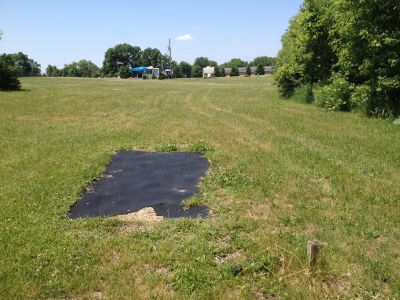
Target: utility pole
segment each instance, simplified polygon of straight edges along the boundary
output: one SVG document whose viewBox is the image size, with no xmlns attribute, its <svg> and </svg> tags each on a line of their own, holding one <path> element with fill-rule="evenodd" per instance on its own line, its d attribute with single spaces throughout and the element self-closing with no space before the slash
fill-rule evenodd
<svg viewBox="0 0 400 300">
<path fill-rule="evenodd" d="M 170 37 L 169 39 L 168 49 L 169 51 L 169 60 L 170 74 L 171 79 L 172 77 L 172 57 L 171 46 Z"/>
</svg>

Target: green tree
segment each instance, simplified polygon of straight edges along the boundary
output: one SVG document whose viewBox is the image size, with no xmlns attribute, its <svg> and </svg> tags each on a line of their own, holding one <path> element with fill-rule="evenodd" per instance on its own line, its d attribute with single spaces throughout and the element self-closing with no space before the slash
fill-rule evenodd
<svg viewBox="0 0 400 300">
<path fill-rule="evenodd" d="M 215 66 L 214 69 L 214 76 L 217 77 L 221 77 L 222 73 L 221 75 L 221 71 L 219 67 L 220 66 Z"/>
<path fill-rule="evenodd" d="M 134 46 L 125 43 L 123 44 L 119 44 L 113 47 L 108 49 L 105 54 L 102 71 L 105 75 L 110 76 L 114 76 L 119 73 L 120 62 L 125 66 L 131 67 L 131 68 L 139 66 L 141 61 L 141 56 L 142 52 L 140 47 Z"/>
<path fill-rule="evenodd" d="M 262 65 L 258 65 L 255 72 L 257 76 L 258 75 L 263 75 L 265 74 L 264 67 Z"/>
<path fill-rule="evenodd" d="M 55 66 L 52 65 L 48 65 L 46 69 L 46 75 L 51 77 L 55 77 L 60 76 L 61 71 Z"/>
<path fill-rule="evenodd" d="M 92 62 L 89 60 L 79 60 L 76 65 L 79 71 L 80 76 L 83 77 L 90 77 L 92 78 L 99 77 L 100 73 L 100 68 Z"/>
<path fill-rule="evenodd" d="M 12 54 L 7 54 L 10 58 L 13 64 L 17 66 L 18 70 L 18 76 L 22 77 L 33 76 L 40 76 L 41 72 L 40 66 L 37 62 L 32 59 L 31 59 L 25 54 L 21 52 L 16 53 Z"/>
<path fill-rule="evenodd" d="M 18 77 L 19 72 L 19 68 L 14 62 L 9 55 L 4 54 L 0 56 L 0 90 L 19 90 L 20 88 L 20 83 L 17 77 Z"/>
<path fill-rule="evenodd" d="M 301 10 L 291 21 L 288 29 L 282 38 L 282 49 L 278 55 L 276 77 L 280 93 L 284 96 L 290 96 L 303 85 L 313 87 L 318 86 L 318 95 L 319 103 L 329 103 L 344 111 L 357 106 L 363 106 L 369 115 L 385 117 L 400 115 L 400 53 L 400 6 L 397 0 L 305 0 Z M 336 105 L 336 103 L 346 103 L 346 105 Z M 338 101 L 332 104 L 332 98 Z M 320 89 L 321 86 L 328 86 Z"/>
<path fill-rule="evenodd" d="M 400 17 L 400 6 L 397 0 L 389 0 L 341 1 L 335 0 L 331 9 L 334 11 L 330 36 L 332 36 L 331 43 L 338 60 L 337 68 L 333 70 L 338 72 L 352 84 L 353 90 L 352 100 L 357 99 L 359 91 L 364 89 L 363 99 L 359 99 L 364 104 L 367 115 L 383 117 L 396 117 L 400 115 Z"/>
<path fill-rule="evenodd" d="M 249 66 L 256 67 L 259 65 L 266 66 L 275 66 L 276 64 L 276 58 L 274 57 L 264 56 L 260 56 L 258 57 L 257 57 L 252 61 L 249 64 Z"/>
<path fill-rule="evenodd" d="M 231 71 L 230 76 L 239 76 L 239 72 L 237 67 L 232 67 Z"/>
<path fill-rule="evenodd" d="M 223 66 L 221 68 L 220 66 L 220 71 L 221 77 L 225 77 L 226 76 L 225 69 Z"/>
<path fill-rule="evenodd" d="M 130 77 L 131 77 L 131 71 L 130 73 L 131 68 L 125 65 L 124 65 L 120 67 L 119 72 L 119 77 L 122 79 L 126 79 Z"/>
<path fill-rule="evenodd" d="M 202 77 L 202 67 L 198 65 L 194 65 L 192 68 L 192 77 L 199 78 L 197 77 Z"/>
<path fill-rule="evenodd" d="M 195 66 L 199 66 L 201 69 L 208 66 L 212 66 L 210 64 L 210 60 L 206 57 L 199 57 L 197 58 L 196 58 L 193 65 Z"/>
<path fill-rule="evenodd" d="M 176 64 L 172 64 L 173 66 L 172 71 L 172 75 L 173 73 L 174 78 L 182 78 L 183 76 L 182 71 L 180 65 Z"/>
<path fill-rule="evenodd" d="M 188 62 L 182 61 L 181 61 L 179 65 L 179 66 L 181 70 L 183 78 L 184 77 L 190 78 L 191 76 L 192 71 L 192 67 Z"/>
<path fill-rule="evenodd" d="M 234 58 L 229 61 L 223 64 L 224 67 L 231 68 L 245 67 L 249 64 L 248 63 L 244 61 L 239 58 Z"/>
<path fill-rule="evenodd" d="M 249 66 L 247 66 L 246 71 L 246 75 L 251 76 L 251 67 Z"/>
<path fill-rule="evenodd" d="M 158 49 L 154 48 L 147 48 L 143 50 L 141 60 L 141 64 L 145 66 L 161 67 L 162 54 Z"/>
<path fill-rule="evenodd" d="M 68 77 L 81 77 L 81 75 L 82 75 L 77 62 L 73 62 L 69 64 L 65 64 L 63 68 L 61 70 L 61 76 Z"/>
</svg>

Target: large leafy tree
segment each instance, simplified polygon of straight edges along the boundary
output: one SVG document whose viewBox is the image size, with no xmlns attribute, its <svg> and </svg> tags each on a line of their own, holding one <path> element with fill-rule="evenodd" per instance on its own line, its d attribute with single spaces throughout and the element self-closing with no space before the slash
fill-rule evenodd
<svg viewBox="0 0 400 300">
<path fill-rule="evenodd" d="M 123 65 L 130 67 L 136 67 L 140 65 L 142 52 L 140 47 L 130 45 L 125 43 L 123 44 L 119 44 L 111 48 L 106 51 L 103 63 L 103 73 L 108 76 L 116 76 L 118 73 L 119 67 Z"/>
<path fill-rule="evenodd" d="M 231 71 L 230 76 L 239 76 L 239 72 L 237 67 L 232 67 Z"/>
<path fill-rule="evenodd" d="M 274 57 L 264 56 L 260 56 L 258 57 L 257 57 L 252 61 L 249 64 L 249 66 L 256 67 L 260 65 L 265 66 L 275 66 L 276 62 L 276 58 Z"/>
<path fill-rule="evenodd" d="M 182 60 L 179 64 L 180 69 L 182 73 L 183 78 L 184 77 L 188 77 L 187 78 L 191 77 L 192 67 L 188 62 L 183 61 Z"/>
<path fill-rule="evenodd" d="M 201 69 L 205 67 L 210 66 L 210 60 L 206 57 L 197 57 L 195 60 L 193 65 L 196 66 L 200 67 Z"/>
<path fill-rule="evenodd" d="M 80 60 L 80 61 L 67 64 L 60 70 L 55 66 L 49 65 L 46 69 L 46 75 L 54 77 L 54 76 L 77 77 L 90 77 L 92 78 L 100 76 L 100 68 L 89 60 Z"/>
<path fill-rule="evenodd" d="M 276 75 L 280 92 L 284 96 L 290 96 L 299 86 L 308 85 L 307 90 L 316 89 L 317 101 L 322 107 L 327 105 L 332 109 L 350 109 L 356 106 L 363 106 L 368 114 L 383 117 L 400 115 L 400 50 L 400 3 L 396 0 L 305 0 L 301 10 L 291 21 L 289 28 L 282 38 L 282 49 L 278 55 L 277 70 Z"/>
<path fill-rule="evenodd" d="M 242 60 L 239 58 L 234 58 L 229 61 L 223 64 L 224 67 L 230 68 L 247 67 L 248 65 L 248 63 L 247 62 Z"/>
<path fill-rule="evenodd" d="M 20 83 L 17 77 L 18 75 L 18 69 L 15 65 L 11 60 L 10 57 L 5 54 L 4 54 L 0 56 L 0 90 L 16 90 L 20 89 Z M 2 39 L 3 33 L 0 29 L 0 40 Z"/>
<path fill-rule="evenodd" d="M 48 65 L 46 69 L 46 75 L 52 77 L 56 77 L 60 76 L 61 72 L 57 67 L 58 66 Z"/>
<path fill-rule="evenodd" d="M 32 59 L 31 59 L 25 54 L 21 52 L 20 52 L 12 54 L 8 54 L 10 61 L 17 67 L 18 71 L 18 76 L 24 77 L 29 76 L 39 76 L 41 73 L 41 65 Z"/>
<path fill-rule="evenodd" d="M 264 67 L 262 65 L 258 65 L 255 72 L 257 76 L 258 75 L 263 75 L 265 74 Z"/>
<path fill-rule="evenodd" d="M 247 66 L 246 70 L 246 74 L 247 76 L 251 76 L 251 67 L 249 66 Z"/>
<path fill-rule="evenodd" d="M 92 77 L 90 78 L 98 77 L 100 74 L 100 68 L 95 64 L 89 60 L 80 60 L 79 62 L 78 60 L 77 66 L 79 70 L 81 78 L 82 77 Z"/>
<path fill-rule="evenodd" d="M 19 71 L 19 67 L 14 63 L 12 59 L 9 55 L 4 54 L 0 56 L 0 90 L 19 90 L 20 88 L 20 83 L 17 77 L 18 77 Z"/>
<path fill-rule="evenodd" d="M 145 66 L 161 67 L 162 54 L 158 49 L 154 48 L 145 48 L 142 53 L 141 64 Z"/>
<path fill-rule="evenodd" d="M 332 35 L 335 39 L 331 42 L 338 59 L 338 72 L 354 86 L 353 98 L 365 103 L 367 114 L 384 117 L 400 115 L 400 6 L 400 2 L 396 0 L 373 0 L 341 1 L 335 0 L 332 6 L 335 13 L 333 17 Z M 363 96 L 360 100 L 356 98 L 359 94 Z"/>
<path fill-rule="evenodd" d="M 173 73 L 173 77 L 176 78 L 182 78 L 183 76 L 183 75 L 180 65 L 176 63 L 172 63 L 173 69 L 172 67 Z"/>
<path fill-rule="evenodd" d="M 196 77 L 194 78 L 202 77 L 202 67 L 198 65 L 195 64 L 192 68 L 192 72 L 191 77 Z"/>
</svg>

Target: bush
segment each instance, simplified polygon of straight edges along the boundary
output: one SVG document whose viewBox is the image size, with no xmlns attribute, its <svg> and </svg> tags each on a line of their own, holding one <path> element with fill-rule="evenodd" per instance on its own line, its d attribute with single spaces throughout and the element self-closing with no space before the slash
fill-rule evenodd
<svg viewBox="0 0 400 300">
<path fill-rule="evenodd" d="M 259 75 L 263 75 L 265 74 L 264 67 L 262 65 L 258 65 L 256 69 L 256 74 Z"/>
<path fill-rule="evenodd" d="M 203 77 L 202 76 L 202 67 L 197 65 L 194 65 L 192 68 L 192 77 L 197 78 Z"/>
<path fill-rule="evenodd" d="M 275 75 L 277 82 L 279 92 L 284 98 L 288 98 L 292 96 L 294 93 L 297 87 L 301 86 L 301 80 L 302 76 L 301 72 L 292 66 L 286 65 L 279 68 L 278 69 Z"/>
<path fill-rule="evenodd" d="M 119 70 L 119 77 L 123 79 L 127 79 L 127 78 L 131 77 L 131 72 L 129 67 L 124 65 L 125 66 L 121 66 Z"/>
<path fill-rule="evenodd" d="M 295 89 L 295 91 L 293 95 L 293 98 L 297 101 L 301 102 L 310 103 L 314 102 L 314 97 L 313 86 L 310 84 L 305 84 Z"/>
<path fill-rule="evenodd" d="M 151 79 L 154 80 L 158 78 L 154 75 L 152 75 Z"/>
<path fill-rule="evenodd" d="M 231 71 L 230 76 L 239 76 L 239 72 L 237 67 L 232 67 Z"/>
<path fill-rule="evenodd" d="M 147 80 L 148 78 L 149 77 L 145 74 L 143 74 L 142 78 L 143 80 Z"/>
<path fill-rule="evenodd" d="M 222 67 L 220 69 L 220 73 L 221 77 L 225 77 L 226 76 L 225 69 L 226 68 Z"/>
<path fill-rule="evenodd" d="M 159 75 L 159 78 L 157 79 L 162 80 L 166 79 L 166 76 L 162 71 Z"/>
<path fill-rule="evenodd" d="M 250 66 L 247 66 L 246 70 L 246 74 L 247 76 L 251 76 L 251 70 Z"/>
<path fill-rule="evenodd" d="M 349 83 L 344 79 L 338 76 L 334 76 L 331 83 L 321 87 L 316 88 L 314 92 L 314 97 L 316 105 L 324 108 L 331 111 L 350 111 L 351 107 L 350 99 L 351 93 L 351 87 Z"/>
<path fill-rule="evenodd" d="M 20 88 L 20 83 L 17 77 L 19 72 L 19 68 L 9 61 L 5 55 L 1 55 L 3 56 L 0 56 L 0 90 L 19 90 Z"/>
<path fill-rule="evenodd" d="M 366 107 L 367 114 L 370 116 L 383 117 L 383 118 L 392 117 L 396 118 L 396 117 L 400 116 L 400 75 L 390 77 L 379 77 L 376 81 L 372 86 L 371 91 L 371 95 L 368 100 Z"/>
<path fill-rule="evenodd" d="M 353 91 L 350 98 L 350 103 L 352 108 L 365 108 L 371 97 L 371 88 L 370 86 L 366 84 L 361 84 L 363 85 L 358 85 L 354 87 Z"/>
</svg>

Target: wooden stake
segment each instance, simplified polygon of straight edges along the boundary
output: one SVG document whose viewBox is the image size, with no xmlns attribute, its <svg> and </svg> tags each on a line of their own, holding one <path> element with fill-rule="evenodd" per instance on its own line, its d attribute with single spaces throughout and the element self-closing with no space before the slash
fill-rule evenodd
<svg viewBox="0 0 400 300">
<path fill-rule="evenodd" d="M 313 241 L 308 241 L 307 246 L 307 251 L 309 264 L 313 267 L 316 265 L 318 255 L 320 251 L 321 246 L 322 246 L 320 242 L 317 240 L 311 240 Z"/>
</svg>

